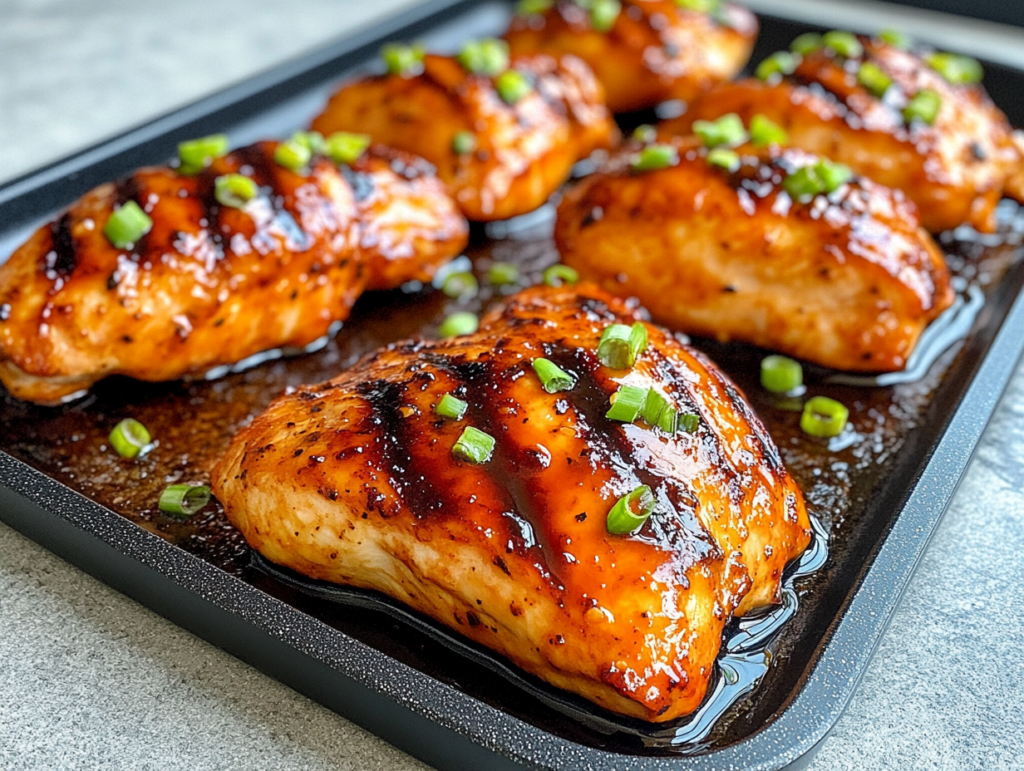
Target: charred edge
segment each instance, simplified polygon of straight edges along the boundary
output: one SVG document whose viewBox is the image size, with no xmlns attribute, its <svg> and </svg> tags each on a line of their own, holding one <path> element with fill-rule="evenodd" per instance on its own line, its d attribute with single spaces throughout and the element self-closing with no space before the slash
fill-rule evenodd
<svg viewBox="0 0 1024 771">
<path fill-rule="evenodd" d="M 345 164 L 339 165 L 339 171 L 352 190 L 354 199 L 357 204 L 361 204 L 372 196 L 375 191 L 375 185 L 371 175 L 362 171 L 358 171 Z"/>
<path fill-rule="evenodd" d="M 71 218 L 70 213 L 66 213 L 51 225 L 51 237 L 55 257 L 52 268 L 60 275 L 67 276 L 73 272 L 77 264 L 77 248 L 71 230 Z"/>
<path fill-rule="evenodd" d="M 831 104 L 845 121 L 852 115 L 856 114 L 852 109 L 843 95 L 827 87 L 819 81 L 797 73 L 793 73 L 784 77 L 784 81 L 796 87 L 801 87 L 806 89 L 816 96 L 823 99 Z"/>
</svg>

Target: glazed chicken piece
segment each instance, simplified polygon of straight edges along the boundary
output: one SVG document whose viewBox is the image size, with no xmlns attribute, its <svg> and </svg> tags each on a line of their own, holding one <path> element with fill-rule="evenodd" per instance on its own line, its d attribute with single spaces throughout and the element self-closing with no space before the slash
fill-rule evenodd
<svg viewBox="0 0 1024 771">
<path fill-rule="evenodd" d="M 631 166 L 639 147 L 624 150 L 605 170 L 587 178 L 567 194 L 558 210 L 554 237 L 564 262 L 615 294 L 638 297 L 658 322 L 691 334 L 750 342 L 841 371 L 902 370 L 924 327 L 952 302 L 948 269 L 936 244 L 918 224 L 916 209 L 902 194 L 855 176 L 829 194 L 791 197 L 785 189 L 786 179 L 805 167 L 813 168 L 819 159 L 795 149 L 739 147 L 734 171 L 709 163 L 709 151 L 694 137 L 674 139 L 670 146 L 679 154 L 676 165 L 654 171 L 635 171 Z"/>
<path fill-rule="evenodd" d="M 746 9 L 731 3 L 683 3 L 672 0 L 626 0 L 617 14 L 608 10 L 618 4 L 588 3 L 559 0 L 542 8 L 522 10 L 513 20 L 506 35 L 512 54 L 576 55 L 590 66 L 605 90 L 608 107 L 614 112 L 646 109 L 668 100 L 690 101 L 715 84 L 734 78 L 748 61 L 759 29 L 756 17 Z"/>
<path fill-rule="evenodd" d="M 1004 194 L 1024 201 L 1024 158 L 1006 118 L 977 83 L 951 83 L 925 61 L 930 60 L 942 68 L 943 54 L 923 52 L 919 55 L 872 38 L 848 36 L 855 43 L 849 57 L 841 57 L 830 48 L 819 48 L 800 56 L 784 53 L 761 68 L 768 80 L 748 79 L 719 86 L 696 101 L 685 115 L 661 126 L 665 134 L 690 134 L 695 121 L 736 113 L 746 122 L 759 112 L 788 130 L 790 144 L 843 163 L 879 183 L 902 190 L 917 204 L 924 227 L 933 233 L 969 224 L 981 232 L 995 231 L 995 207 Z M 778 72 L 777 62 L 792 73 Z"/>
<path fill-rule="evenodd" d="M 189 177 L 170 167 L 142 169 L 118 183 L 96 187 L 51 223 L 43 226 L 0 267 L 0 379 L 15 398 L 50 404 L 76 396 L 104 377 L 117 373 L 148 381 L 169 380 L 239 361 L 269 348 L 306 346 L 326 334 L 332 324 L 345 318 L 365 285 L 383 289 L 416 278 L 427 278 L 462 249 L 468 237 L 468 226 L 426 163 L 402 152 L 372 147 L 350 166 L 340 167 L 319 155 L 299 174 L 274 162 L 275 142 L 262 142 L 214 160 L 208 169 Z M 113 211 L 132 200 L 152 219 L 152 229 L 127 248 L 116 248 L 103 231 Z M 236 172 L 257 182 L 260 192 L 242 208 L 218 204 L 215 179 Z"/>
<path fill-rule="evenodd" d="M 344 85 L 330 100 L 324 112 L 313 121 L 312 128 L 325 134 L 340 130 L 370 134 L 376 141 L 415 153 L 432 162 L 469 220 L 485 221 L 505 219 L 537 209 L 567 179 L 574 163 L 617 139 L 618 133 L 603 102 L 603 92 L 586 65 L 575 57 L 526 56 L 513 58 L 509 68 L 497 75 L 473 74 L 455 58 L 428 54 L 411 72 L 368 77 Z"/>
<path fill-rule="evenodd" d="M 629 306 L 592 286 L 577 289 L 540 287 L 524 291 L 484 319 L 479 333 L 446 341 L 393 343 L 327 383 L 285 394 L 237 435 L 213 473 L 214 489 L 230 520 L 265 558 L 311 577 L 381 591 L 505 656 L 529 672 L 614 712 L 651 721 L 667 721 L 694 711 L 705 694 L 728 618 L 777 601 L 783 567 L 809 544 L 809 522 L 801 493 L 785 470 L 773 442 L 734 385 L 706 359 L 657 327 L 645 325 L 651 341 L 630 371 L 601 366 L 595 352 L 605 326 L 638 318 Z M 622 383 L 658 389 L 677 409 L 700 417 L 695 432 L 669 434 L 640 421 L 622 424 L 606 417 L 610 397 Z M 606 523 L 613 504 L 639 486 L 648 484 L 656 501 L 653 513 L 633 534 L 611 535 Z M 452 449 L 468 426 L 494 438 L 493 451 L 479 464 L 456 458 Z M 547 393 L 530 363 L 544 356 L 575 378 L 571 390 Z M 468 403 L 461 419 L 439 418 L 437 407 L 446 393 Z"/>
</svg>

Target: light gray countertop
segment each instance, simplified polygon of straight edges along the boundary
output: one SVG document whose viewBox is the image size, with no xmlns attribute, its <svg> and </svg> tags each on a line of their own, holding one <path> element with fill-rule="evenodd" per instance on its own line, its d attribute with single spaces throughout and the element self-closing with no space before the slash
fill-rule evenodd
<svg viewBox="0 0 1024 771">
<path fill-rule="evenodd" d="M 0 524 L 0 769 L 41 769 L 422 769 L 425 765 L 140 606 Z M 1024 644 L 1024 501 L 1024 368 L 1020 366 L 851 706 L 813 763 L 813 769 L 1024 769 L 1021 648 Z M 413 2 L 382 0 L 372 4 L 323 0 L 270 4 L 241 0 L 182 0 L 159 4 L 142 0 L 0 0 L 0 183 L 275 64 Z M 944 43 L 949 27 L 912 11 L 892 11 L 879 4 L 760 0 L 757 9 L 798 7 L 826 24 L 896 23 Z M 954 27 L 998 58 L 1024 67 L 1024 32 L 966 21 Z"/>
</svg>

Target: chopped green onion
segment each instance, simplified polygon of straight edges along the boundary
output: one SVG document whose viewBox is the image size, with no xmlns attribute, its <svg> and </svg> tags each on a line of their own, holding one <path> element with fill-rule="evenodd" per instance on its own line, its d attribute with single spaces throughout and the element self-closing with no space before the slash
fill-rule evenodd
<svg viewBox="0 0 1024 771">
<path fill-rule="evenodd" d="M 735 147 L 747 141 L 748 136 L 740 116 L 735 113 L 729 113 L 713 121 L 698 120 L 693 123 L 693 133 L 700 137 L 706 147 L 726 146 Z"/>
<path fill-rule="evenodd" d="M 150 444 L 152 440 L 151 434 L 141 422 L 131 418 L 126 418 L 119 422 L 110 433 L 109 440 L 112 447 L 119 456 L 126 458 L 135 458 L 143 448 Z"/>
<path fill-rule="evenodd" d="M 779 355 L 769 355 L 762 360 L 760 370 L 760 382 L 764 388 L 773 393 L 788 393 L 803 385 L 803 372 L 800 363 L 790 358 Z"/>
<path fill-rule="evenodd" d="M 640 414 L 644 421 L 653 426 L 658 425 L 658 421 L 662 414 L 667 409 L 672 409 L 668 401 L 664 396 L 651 387 L 647 392 Z"/>
<path fill-rule="evenodd" d="M 800 35 L 792 41 L 790 47 L 793 52 L 802 55 L 806 55 L 824 47 L 824 43 L 821 35 L 814 32 L 808 32 Z"/>
<path fill-rule="evenodd" d="M 509 66 L 509 50 L 506 42 L 495 38 L 486 38 L 467 42 L 456 57 L 459 63 L 470 73 L 489 76 L 495 76 L 505 71 Z"/>
<path fill-rule="evenodd" d="M 174 484 L 167 487 L 161 494 L 158 505 L 160 511 L 181 518 L 192 516 L 208 504 L 211 496 L 209 485 L 194 486 L 186 484 Z"/>
<path fill-rule="evenodd" d="M 521 0 L 517 5 L 517 14 L 524 16 L 542 14 L 554 6 L 554 0 Z"/>
<path fill-rule="evenodd" d="M 380 53 L 389 74 L 407 77 L 419 74 L 423 71 L 424 50 L 422 46 L 416 45 L 411 46 L 398 43 L 389 43 L 382 47 Z"/>
<path fill-rule="evenodd" d="M 677 165 L 679 160 L 677 151 L 672 145 L 652 144 L 641 149 L 633 158 L 631 162 L 631 168 L 635 171 L 647 171 L 663 169 Z"/>
<path fill-rule="evenodd" d="M 817 174 L 824 184 L 824 192 L 829 194 L 835 192 L 838 188 L 852 179 L 853 173 L 849 167 L 843 164 L 833 162 L 826 159 L 821 159 L 815 166 Z"/>
<path fill-rule="evenodd" d="M 312 154 L 323 154 L 325 151 L 325 138 L 319 131 L 298 131 L 293 134 L 291 138 L 308 148 Z"/>
<path fill-rule="evenodd" d="M 475 296 L 479 288 L 478 281 L 472 273 L 467 271 L 461 271 L 452 273 L 446 276 L 441 287 L 443 293 L 449 297 L 454 298 L 469 298 Z"/>
<path fill-rule="evenodd" d="M 631 327 L 623 324 L 612 324 L 605 329 L 599 343 L 597 353 L 599 361 L 605 366 L 615 369 L 624 369 L 633 367 L 640 354 L 646 349 L 648 342 L 646 326 L 640 322 L 636 322 Z"/>
<path fill-rule="evenodd" d="M 492 455 L 496 440 L 490 435 L 471 426 L 467 426 L 462 432 L 452 449 L 453 454 L 458 458 L 474 464 L 481 464 L 487 462 Z"/>
<path fill-rule="evenodd" d="M 703 13 L 711 13 L 719 10 L 721 4 L 721 0 L 675 0 L 675 4 L 682 9 Z"/>
<path fill-rule="evenodd" d="M 455 397 L 450 394 L 445 393 L 435 408 L 436 414 L 443 418 L 455 420 L 461 420 L 468 408 L 468 403 Z"/>
<path fill-rule="evenodd" d="M 533 361 L 533 367 L 546 393 L 553 393 L 570 390 L 575 386 L 575 378 L 571 375 L 546 358 L 538 358 Z"/>
<path fill-rule="evenodd" d="M 687 433 L 692 433 L 696 431 L 699 425 L 699 416 L 693 413 L 681 414 L 678 421 L 679 429 Z"/>
<path fill-rule="evenodd" d="M 942 76 L 945 80 L 954 85 L 979 83 L 983 78 L 984 72 L 981 63 L 972 57 L 948 52 L 935 52 L 925 57 L 925 61 Z"/>
<path fill-rule="evenodd" d="M 863 53 L 863 46 L 855 35 L 849 32 L 833 30 L 822 35 L 822 41 L 826 47 L 832 50 L 837 54 L 846 58 L 859 58 Z"/>
<path fill-rule="evenodd" d="M 627 385 L 621 385 L 617 391 L 610 398 L 611 407 L 605 415 L 609 419 L 631 424 L 639 416 L 646 399 L 648 389 Z"/>
<path fill-rule="evenodd" d="M 872 62 L 862 62 L 859 68 L 857 78 L 859 83 L 875 96 L 881 98 L 891 86 L 893 82 L 891 78 L 876 64 Z"/>
<path fill-rule="evenodd" d="M 452 149 L 454 153 L 460 156 L 470 154 L 476 150 L 477 144 L 475 135 L 469 131 L 460 131 L 455 134 L 452 141 Z"/>
<path fill-rule="evenodd" d="M 649 486 L 642 485 L 637 487 L 627 495 L 620 498 L 614 505 L 608 514 L 606 527 L 610 534 L 625 535 L 632 533 L 641 527 L 651 514 L 655 506 L 654 494 Z"/>
<path fill-rule="evenodd" d="M 222 157 L 228 152 L 229 144 L 227 134 L 216 134 L 205 137 L 179 143 L 178 148 L 181 170 L 186 173 L 196 173 L 209 165 L 214 159 Z"/>
<path fill-rule="evenodd" d="M 336 132 L 328 136 L 324 144 L 324 153 L 336 163 L 349 165 L 359 159 L 370 145 L 372 140 L 370 135 L 345 132 Z"/>
<path fill-rule="evenodd" d="M 104 228 L 104 234 L 115 248 L 126 249 L 132 246 L 143 236 L 151 230 L 153 224 L 152 220 L 135 201 L 129 200 L 111 214 Z"/>
<path fill-rule="evenodd" d="M 758 66 L 755 71 L 756 78 L 767 81 L 777 75 L 782 76 L 791 74 L 795 69 L 799 61 L 799 57 L 787 51 L 778 51 L 765 58 Z"/>
<path fill-rule="evenodd" d="M 607 32 L 612 28 L 621 11 L 621 3 L 617 0 L 592 0 L 590 8 L 590 19 L 592 28 L 596 31 L 601 32 Z"/>
<path fill-rule="evenodd" d="M 677 410 L 671 407 L 666 407 L 660 415 L 656 426 L 665 433 L 669 435 L 674 435 L 678 429 L 680 416 Z"/>
<path fill-rule="evenodd" d="M 258 187 L 254 180 L 241 174 L 230 174 L 215 178 L 214 194 L 216 199 L 221 205 L 234 208 L 242 208 L 258 194 Z"/>
<path fill-rule="evenodd" d="M 493 285 L 498 286 L 504 286 L 517 284 L 520 279 L 520 272 L 517 266 L 511 263 L 501 262 L 493 262 L 488 270 L 488 282 Z"/>
<path fill-rule="evenodd" d="M 788 140 L 788 134 L 783 128 L 762 114 L 758 113 L 753 116 L 750 123 L 750 138 L 755 147 L 763 147 L 772 144 L 785 144 Z"/>
<path fill-rule="evenodd" d="M 878 34 L 878 38 L 889 45 L 904 50 L 908 50 L 913 47 L 914 41 L 912 37 L 902 31 L 894 29 L 885 29 Z"/>
<path fill-rule="evenodd" d="M 500 98 L 509 105 L 514 105 L 530 93 L 533 87 L 528 77 L 519 71 L 513 70 L 508 70 L 495 77 L 495 87 Z"/>
<path fill-rule="evenodd" d="M 815 396 L 805 403 L 799 426 L 807 434 L 817 437 L 832 437 L 841 434 L 847 423 L 849 415 L 848 407 L 839 402 L 824 396 Z"/>
<path fill-rule="evenodd" d="M 443 338 L 448 338 L 471 334 L 477 331 L 479 324 L 477 316 L 470 312 L 457 312 L 448 316 L 442 323 L 438 329 L 439 336 Z"/>
<path fill-rule="evenodd" d="M 934 124 L 941 106 L 941 97 L 939 93 L 930 89 L 922 89 L 910 99 L 903 111 L 904 119 L 908 122 L 918 119 L 929 125 Z"/>
<path fill-rule="evenodd" d="M 795 199 L 803 199 L 823 193 L 832 193 L 852 178 L 853 174 L 849 167 L 822 158 L 815 164 L 803 167 L 788 175 L 783 182 L 783 187 L 790 196 Z"/>
<path fill-rule="evenodd" d="M 548 286 L 553 287 L 576 284 L 579 280 L 579 273 L 572 267 L 562 264 L 555 264 L 545 269 L 543 273 L 543 283 Z"/>
<path fill-rule="evenodd" d="M 312 153 L 308 147 L 300 141 L 293 138 L 279 144 L 276 148 L 273 157 L 275 162 L 279 165 L 292 171 L 298 172 L 308 165 L 312 157 Z"/>
<path fill-rule="evenodd" d="M 734 172 L 739 169 L 741 163 L 740 156 L 733 150 L 722 147 L 716 147 L 707 152 L 706 160 L 710 165 L 722 168 L 730 172 Z"/>
<path fill-rule="evenodd" d="M 655 141 L 657 137 L 657 132 L 653 125 L 647 124 L 642 124 L 636 127 L 632 133 L 632 137 L 636 140 L 645 144 L 648 144 Z"/>
</svg>

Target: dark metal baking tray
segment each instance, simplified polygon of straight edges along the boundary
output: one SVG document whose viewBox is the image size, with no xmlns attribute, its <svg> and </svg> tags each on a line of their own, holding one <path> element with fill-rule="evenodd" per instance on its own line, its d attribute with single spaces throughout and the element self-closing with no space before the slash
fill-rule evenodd
<svg viewBox="0 0 1024 771">
<path fill-rule="evenodd" d="M 585 707 L 559 705 L 558 694 L 503 666 L 401 609 L 382 614 L 382 602 L 365 596 L 342 605 L 298 591 L 285 574 L 276 579 L 250 566 L 247 551 L 216 509 L 192 526 L 160 519 L 152 504 L 156 476 L 201 474 L 225 438 L 258 405 L 289 384 L 327 376 L 381 341 L 427 329 L 445 312 L 445 298 L 429 291 L 367 295 L 341 333 L 319 353 L 275 361 L 214 381 L 150 385 L 112 378 L 79 404 L 47 411 L 0 398 L 0 518 L 48 548 L 160 613 L 432 764 L 445 768 L 511 768 L 680 769 L 797 767 L 806 763 L 847 704 L 1024 348 L 1024 265 L 1020 261 L 1023 216 L 1009 205 L 1002 210 L 1006 238 L 980 239 L 969 233 L 948 234 L 942 239 L 958 270 L 965 303 L 951 323 L 971 326 L 967 338 L 926 361 L 915 383 L 867 386 L 840 383 L 827 372 L 810 370 L 811 385 L 853 404 L 859 432 L 832 443 L 809 444 L 794 431 L 794 416 L 759 390 L 753 377 L 761 351 L 698 340 L 749 393 L 830 535 L 832 555 L 823 569 L 792 584 L 800 606 L 770 647 L 775 660 L 753 695 L 738 704 L 701 740 L 672 745 Z M 423 39 L 432 47 L 451 50 L 466 38 L 503 29 L 508 4 L 438 1 L 408 13 L 0 188 L 0 255 L 8 255 L 39 223 L 95 185 L 171 155 L 179 139 L 226 130 L 236 145 L 289 132 L 308 122 L 343 75 L 366 65 L 387 39 Z M 476 232 L 470 254 L 483 264 L 491 257 L 517 260 L 530 275 L 553 257 L 543 214 Z M 139 464 L 126 464 L 96 450 L 111 422 L 126 411 L 143 417 L 165 444 Z M 989 64 L 985 85 L 1016 126 L 1024 124 L 1023 73 Z M 808 28 L 799 23 L 765 17 L 754 61 Z M 900 416 L 881 419 L 876 433 L 865 429 L 864 416 L 887 411 Z M 166 456 L 184 446 L 192 455 L 172 468 Z"/>
</svg>

